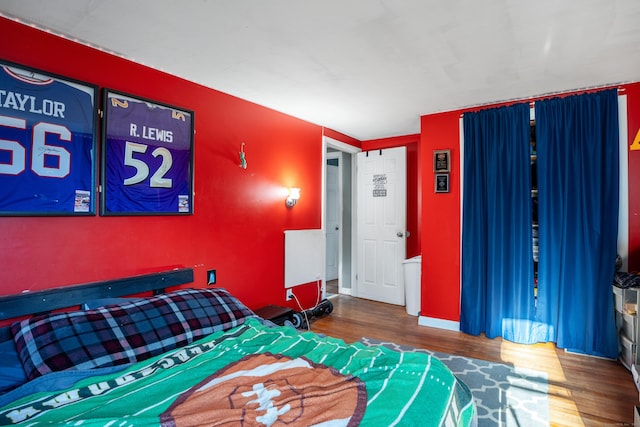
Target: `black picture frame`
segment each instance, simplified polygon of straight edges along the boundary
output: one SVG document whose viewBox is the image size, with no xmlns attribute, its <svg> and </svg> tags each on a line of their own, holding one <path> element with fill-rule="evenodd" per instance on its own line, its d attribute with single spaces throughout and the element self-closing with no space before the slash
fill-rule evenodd
<svg viewBox="0 0 640 427">
<path fill-rule="evenodd" d="M 97 162 L 98 87 L 88 83 L 11 62 L 0 60 L 0 169 L 0 216 L 85 216 L 96 215 L 97 184 L 96 186 Z"/>
<path fill-rule="evenodd" d="M 434 150 L 433 156 L 434 166 L 434 173 L 449 173 L 450 171 L 451 155 L 450 150 Z"/>
<path fill-rule="evenodd" d="M 193 171 L 194 155 L 194 112 L 189 110 L 106 88 L 103 91 L 102 161 L 101 178 L 102 185 L 100 214 L 105 216 L 116 215 L 193 215 L 194 177 Z"/>
<path fill-rule="evenodd" d="M 435 193 L 448 193 L 449 191 L 449 174 L 444 173 L 446 174 L 435 174 L 434 185 L 434 189 Z"/>
</svg>

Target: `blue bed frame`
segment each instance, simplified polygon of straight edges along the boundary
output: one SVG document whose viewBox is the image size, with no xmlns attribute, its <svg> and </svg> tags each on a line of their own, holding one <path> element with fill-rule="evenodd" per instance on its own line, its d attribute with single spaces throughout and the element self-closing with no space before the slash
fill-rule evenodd
<svg viewBox="0 0 640 427">
<path fill-rule="evenodd" d="M 157 294 L 165 292 L 167 288 L 194 282 L 194 273 L 192 268 L 182 268 L 163 272 L 135 276 L 124 278 L 87 283 L 5 296 L 0 296 L 0 320 L 4 320 L 23 316 L 47 313 L 57 309 L 78 306 L 88 301 L 96 299 L 127 296 L 149 291 Z M 0 332 L 0 342 L 10 339 L 9 327 L 1 327 Z"/>
</svg>

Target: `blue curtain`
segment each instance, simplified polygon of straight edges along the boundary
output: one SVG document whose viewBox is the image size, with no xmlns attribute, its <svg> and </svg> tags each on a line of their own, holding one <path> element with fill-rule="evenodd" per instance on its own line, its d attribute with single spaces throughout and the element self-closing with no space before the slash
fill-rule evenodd
<svg viewBox="0 0 640 427">
<path fill-rule="evenodd" d="M 490 338 L 500 336 L 512 341 L 525 343 L 532 342 L 531 333 L 535 312 L 531 220 L 530 125 L 530 111 L 528 102 L 511 106 L 464 114 L 464 169 L 462 262 L 461 331 L 478 336 L 482 331 Z"/>
<path fill-rule="evenodd" d="M 539 201 L 539 248 L 537 320 L 547 328 L 541 341 L 555 341 L 559 347 L 593 355 L 615 358 L 618 353 L 611 288 L 615 265 L 617 238 L 619 169 L 618 146 L 618 105 L 616 89 L 596 93 L 543 100 L 535 104 Z"/>
</svg>

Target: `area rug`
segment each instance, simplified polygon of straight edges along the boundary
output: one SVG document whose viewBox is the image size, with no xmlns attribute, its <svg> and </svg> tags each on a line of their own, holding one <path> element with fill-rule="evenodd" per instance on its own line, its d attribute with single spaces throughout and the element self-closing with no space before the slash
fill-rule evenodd
<svg viewBox="0 0 640 427">
<path fill-rule="evenodd" d="M 454 374 L 468 386 L 473 394 L 477 409 L 479 427 L 508 426 L 549 426 L 548 380 L 546 372 L 516 367 L 510 365 L 485 361 L 405 346 L 394 343 L 381 341 L 369 338 L 363 338 L 359 341 L 368 346 L 381 345 L 390 349 L 400 351 L 421 352 L 433 355 L 439 359 L 452 370 Z"/>
</svg>

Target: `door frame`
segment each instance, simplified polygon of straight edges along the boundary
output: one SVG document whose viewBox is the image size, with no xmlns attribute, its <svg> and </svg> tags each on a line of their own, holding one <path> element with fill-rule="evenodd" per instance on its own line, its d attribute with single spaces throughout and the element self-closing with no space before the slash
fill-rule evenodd
<svg viewBox="0 0 640 427">
<path fill-rule="evenodd" d="M 355 178 L 355 173 L 352 172 L 351 193 L 351 203 L 352 207 L 351 218 L 351 264 L 350 287 L 346 287 L 343 282 L 343 240 L 344 227 L 341 227 L 339 240 L 338 273 L 339 293 L 349 295 L 357 295 L 357 227 L 353 226 L 356 222 L 357 208 L 356 204 L 357 200 L 357 194 Z M 351 165 L 352 171 L 356 171 L 356 161 L 355 154 L 362 151 L 360 148 L 334 139 L 323 135 L 322 140 L 322 165 L 321 169 L 322 173 L 321 186 L 322 201 L 321 210 L 321 227 L 326 237 L 326 163 L 329 156 L 326 149 L 331 148 L 351 155 Z M 341 194 L 343 191 L 342 168 L 345 160 L 343 155 L 340 165 L 339 184 Z M 322 290 L 322 297 L 326 299 L 326 281 Z"/>
<path fill-rule="evenodd" d="M 343 178 L 343 153 L 340 151 L 335 151 L 326 153 L 327 160 L 336 159 L 338 160 L 338 181 L 337 185 L 338 193 L 337 199 L 338 209 L 338 228 L 337 232 L 338 236 L 337 247 L 337 277 L 339 288 L 342 281 L 343 267 L 343 263 L 341 261 L 343 257 L 343 187 L 344 183 Z M 326 171 L 328 167 L 327 162 L 325 160 L 325 184 L 326 182 Z M 325 202 L 326 200 L 327 192 L 325 187 L 324 196 Z M 325 229 L 325 235 L 328 235 L 329 230 Z M 328 239 L 325 239 L 325 244 L 328 245 Z M 326 203 L 325 205 L 324 204 L 326 210 Z M 329 258 L 327 257 L 325 261 Z"/>
</svg>

